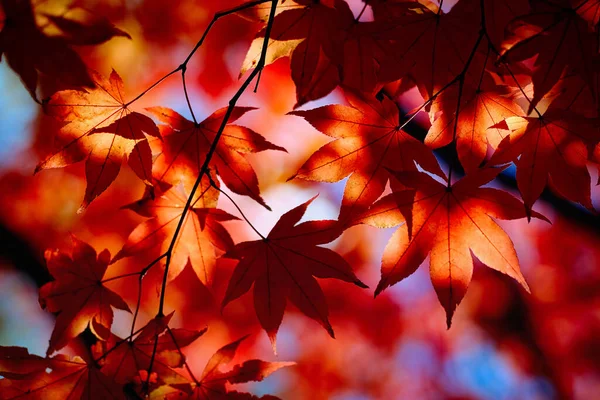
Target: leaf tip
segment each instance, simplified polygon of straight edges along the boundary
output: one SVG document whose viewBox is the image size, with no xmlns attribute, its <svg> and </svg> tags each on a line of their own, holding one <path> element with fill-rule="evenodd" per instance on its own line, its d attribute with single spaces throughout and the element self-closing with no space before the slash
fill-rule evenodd
<svg viewBox="0 0 600 400">
<path fill-rule="evenodd" d="M 277 355 L 277 349 L 276 336 L 276 332 L 267 332 L 273 351 L 274 355 Z"/>
<path fill-rule="evenodd" d="M 303 111 L 299 111 L 294 109 L 294 110 L 288 112 L 284 115 L 291 115 L 296 116 L 303 117 L 303 116 L 305 112 Z"/>
<path fill-rule="evenodd" d="M 115 28 L 115 36 L 119 36 L 124 37 L 130 40 L 132 40 L 132 38 L 130 34 L 125 31 L 121 30 L 122 29 Z"/>
<path fill-rule="evenodd" d="M 528 294 L 531 294 L 531 290 L 529 286 L 525 280 L 525 279 L 522 275 L 518 281 L 519 283 Z"/>
<path fill-rule="evenodd" d="M 296 173 L 290 177 L 286 179 L 286 182 L 288 182 L 296 178 L 298 174 Z"/>
<path fill-rule="evenodd" d="M 310 100 L 308 100 L 304 97 L 299 97 L 301 98 L 297 98 L 297 102 L 296 103 L 293 107 L 293 110 L 295 110 L 300 107 L 307 103 Z"/>
<path fill-rule="evenodd" d="M 383 277 L 377 286 L 376 289 L 374 293 L 374 298 L 376 298 L 387 286 L 387 285 Z"/>
<path fill-rule="evenodd" d="M 551 220 L 544 215 L 534 210 L 532 210 L 532 216 L 547 223 L 552 224 Z M 527 221 L 530 222 L 530 221 L 531 220 Z"/>
<path fill-rule="evenodd" d="M 526 203 L 524 204 L 525 208 L 525 212 L 528 224 L 529 222 L 530 224 L 532 216 L 533 212 L 532 209 L 532 205 Z"/>
<path fill-rule="evenodd" d="M 444 307 L 446 314 L 446 321 L 447 331 L 451 328 L 453 316 L 456 310 L 456 308 L 457 304 L 451 303 L 452 304 L 444 305 Z"/>
<path fill-rule="evenodd" d="M 368 289 L 370 287 L 361 281 L 362 280 L 357 279 L 353 282 L 356 286 L 357 286 L 364 289 Z"/>
<path fill-rule="evenodd" d="M 109 265 L 111 265 L 115 263 L 121 259 L 125 257 L 125 256 L 122 248 L 118 253 L 114 255 L 112 259 L 110 260 Z"/>
<path fill-rule="evenodd" d="M 329 322 L 327 322 L 327 325 L 325 327 L 329 335 L 334 339 L 335 339 L 335 334 L 333 329 Z"/>
</svg>

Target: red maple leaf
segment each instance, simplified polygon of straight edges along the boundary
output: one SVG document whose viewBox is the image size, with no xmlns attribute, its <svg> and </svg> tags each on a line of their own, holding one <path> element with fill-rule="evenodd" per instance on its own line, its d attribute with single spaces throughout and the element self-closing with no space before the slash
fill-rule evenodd
<svg viewBox="0 0 600 400">
<path fill-rule="evenodd" d="M 181 349 L 191 344 L 206 332 L 206 328 L 199 331 L 180 329 L 170 329 L 168 325 L 173 313 L 163 317 L 158 317 L 151 320 L 139 332 L 135 338 L 122 339 L 113 334 L 104 342 L 99 342 L 95 348 L 102 372 L 116 382 L 123 384 L 133 381 L 138 375 L 139 371 L 148 370 L 152 363 L 152 373 L 156 373 L 158 381 L 165 384 L 181 384 L 188 381 L 173 369 L 183 367 L 185 359 Z"/>
<path fill-rule="evenodd" d="M 79 357 L 70 358 L 61 354 L 51 358 L 44 358 L 29 354 L 27 349 L 18 347 L 0 347 L 0 374 L 5 378 L 0 380 L 0 395 L 1 399 L 38 400 L 59 399 L 72 400 L 85 399 L 103 399 L 126 400 L 122 387 L 109 378 L 100 371 L 93 361 L 87 362 Z"/>
<path fill-rule="evenodd" d="M 50 312 L 58 313 L 54 329 L 49 342 L 48 355 L 63 347 L 90 325 L 93 331 L 99 338 L 104 339 L 108 337 L 113 319 L 112 307 L 130 312 L 129 307 L 118 294 L 105 287 L 103 279 L 110 260 L 110 253 L 106 249 L 97 255 L 95 250 L 90 245 L 73 237 L 73 256 L 57 251 L 46 251 L 45 255 L 49 272 L 56 279 L 40 288 L 39 300 L 42 307 Z"/>
<path fill-rule="evenodd" d="M 229 400 L 258 400 L 258 398 L 250 394 L 227 390 L 226 384 L 236 384 L 254 381 L 261 381 L 272 373 L 283 367 L 296 365 L 292 362 L 267 362 L 255 359 L 246 361 L 241 364 L 235 365 L 230 371 L 221 371 L 223 367 L 232 361 L 239 345 L 247 336 L 239 339 L 219 349 L 207 363 L 199 380 L 192 376 L 193 381 L 183 384 L 174 384 L 169 387 L 165 386 L 152 393 L 151 397 L 157 397 L 168 400 L 182 399 Z M 260 398 L 266 400 L 278 400 L 275 396 L 266 395 Z"/>
<path fill-rule="evenodd" d="M 346 87 L 366 93 L 372 93 L 378 85 L 379 68 L 382 61 L 389 56 L 388 52 L 393 50 L 388 40 L 381 40 L 376 36 L 381 28 L 378 22 L 358 22 L 354 20 L 347 22 L 347 27 L 339 32 L 337 43 L 331 47 L 329 56 L 332 63 L 339 69 L 340 83 Z"/>
<path fill-rule="evenodd" d="M 392 10 L 388 18 L 382 20 L 379 37 L 393 41 L 387 58 L 381 63 L 380 78 L 383 82 L 394 81 L 409 75 L 414 79 L 424 97 L 428 99 L 453 80 L 461 73 L 469 56 L 476 43 L 480 26 L 480 14 L 479 7 L 465 6 L 461 0 L 449 13 L 445 13 L 431 1 L 425 5 L 410 1 L 397 1 L 383 7 Z M 377 15 L 381 15 L 379 10 Z"/>
<path fill-rule="evenodd" d="M 191 190 L 210 149 L 226 113 L 226 108 L 219 109 L 199 124 L 190 121 L 171 109 L 160 107 L 155 107 L 147 109 L 160 120 L 169 125 L 161 126 L 161 131 L 164 141 L 162 148 L 162 152 L 155 160 L 154 175 L 157 179 L 173 184 L 182 182 L 187 190 Z M 210 163 L 208 167 L 215 170 L 229 189 L 238 194 L 249 196 L 268 209 L 260 195 L 258 180 L 252 167 L 245 157 L 246 154 L 260 152 L 266 150 L 276 150 L 285 151 L 285 149 L 271 143 L 259 134 L 246 127 L 235 125 L 226 125 Z M 254 108 L 244 107 L 235 107 L 228 121 L 230 124 Z"/>
<path fill-rule="evenodd" d="M 240 243 L 224 256 L 240 259 L 235 269 L 229 283 L 222 305 L 225 306 L 245 293 L 254 285 L 254 303 L 257 316 L 261 325 L 268 335 L 275 349 L 276 335 L 283 318 L 288 299 L 306 315 L 318 321 L 333 338 L 333 329 L 328 318 L 328 309 L 325 296 L 315 278 L 333 278 L 352 283 L 363 288 L 367 287 L 354 274 L 349 264 L 338 254 L 331 250 L 317 245 L 331 242 L 342 233 L 336 220 L 309 221 L 297 225 L 313 198 L 282 215 L 267 237 L 260 240 Z"/>
<path fill-rule="evenodd" d="M 595 87 L 593 73 L 596 69 L 594 59 L 598 49 L 598 42 L 597 35 L 588 29 L 588 24 L 574 11 L 582 9 L 586 2 L 572 8 L 569 0 L 559 0 L 555 2 L 538 1 L 532 1 L 533 7 L 532 12 L 511 22 L 508 28 L 509 34 L 503 44 L 502 60 L 512 62 L 527 60 L 535 56 L 535 69 L 532 76 L 534 91 L 528 113 L 531 113 L 540 100 L 553 88 L 566 70 L 570 73 L 575 73 L 582 77 L 594 94 L 594 99 L 598 99 L 597 87 Z"/>
<path fill-rule="evenodd" d="M 582 18 L 588 22 L 591 29 L 595 29 L 600 21 L 600 1 L 596 0 L 569 0 L 573 8 Z"/>
</svg>

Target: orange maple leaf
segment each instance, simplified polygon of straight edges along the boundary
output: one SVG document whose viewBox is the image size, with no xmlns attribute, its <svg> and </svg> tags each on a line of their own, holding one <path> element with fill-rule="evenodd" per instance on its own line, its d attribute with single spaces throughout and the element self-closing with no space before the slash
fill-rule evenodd
<svg viewBox="0 0 600 400">
<path fill-rule="evenodd" d="M 234 366 L 230 371 L 222 371 L 222 367 L 232 361 L 240 344 L 248 336 L 245 336 L 219 349 L 207 362 L 200 379 L 193 378 L 193 381 L 185 384 L 174 384 L 160 388 L 151 394 L 151 398 L 159 398 L 168 400 L 187 399 L 223 400 L 227 399 L 234 400 L 253 400 L 258 398 L 252 395 L 228 390 L 225 384 L 236 384 L 262 380 L 280 368 L 295 365 L 295 362 L 267 362 L 255 359 L 246 361 L 241 364 Z M 266 395 L 260 398 L 264 400 L 278 400 L 275 396 Z"/>
<path fill-rule="evenodd" d="M 164 142 L 162 148 L 162 152 L 155 161 L 154 176 L 158 179 L 172 184 L 183 183 L 187 191 L 191 190 L 214 140 L 226 113 L 226 108 L 219 109 L 198 125 L 172 110 L 161 106 L 147 109 L 161 121 L 167 124 L 160 127 Z M 245 157 L 246 154 L 259 152 L 267 150 L 287 150 L 268 141 L 259 134 L 246 127 L 235 125 L 226 125 L 209 166 L 217 172 L 227 187 L 235 193 L 248 196 L 267 208 L 267 206 L 261 197 L 257 177 L 252 167 Z M 254 108 L 244 107 L 235 107 L 227 122 L 232 123 Z"/>
<path fill-rule="evenodd" d="M 45 255 L 49 272 L 56 279 L 40 288 L 39 299 L 41 306 L 50 312 L 58 313 L 54 329 L 51 336 L 47 353 L 50 354 L 61 348 L 83 331 L 93 322 L 90 326 L 95 335 L 102 339 L 107 339 L 113 319 L 112 307 L 130 312 L 129 307 L 119 295 L 104 286 L 103 278 L 110 260 L 110 253 L 106 249 L 97 255 L 95 250 L 88 244 L 73 237 L 73 252 L 72 257 L 59 251 L 46 251 Z"/>
<path fill-rule="evenodd" d="M 107 189 L 117 176 L 123 163 L 127 160 L 129 165 L 139 178 L 143 180 L 147 185 L 151 185 L 152 177 L 152 153 L 145 134 L 160 138 L 159 131 L 152 119 L 140 113 L 131 111 L 124 99 L 123 83 L 119 75 L 113 70 L 108 81 L 96 73 L 92 73 L 92 77 L 97 87 L 89 91 L 76 91 L 72 90 L 57 92 L 44 107 L 47 113 L 67 123 L 60 131 L 56 139 L 58 150 L 41 162 L 36 168 L 36 172 L 42 169 L 63 167 L 86 159 L 86 173 L 87 185 L 83 203 L 79 211 L 87 207 L 91 201 Z"/>
<path fill-rule="evenodd" d="M 275 349 L 276 334 L 283 318 L 287 298 L 293 303 L 306 315 L 318 321 L 333 338 L 334 332 L 328 318 L 328 309 L 325 296 L 315 278 L 333 278 L 352 283 L 363 288 L 368 287 L 356 277 L 349 264 L 337 253 L 329 249 L 317 246 L 333 241 L 343 232 L 335 220 L 309 221 L 297 225 L 313 198 L 282 215 L 267 237 L 260 240 L 238 243 L 225 257 L 240 259 L 232 275 L 222 303 L 223 307 L 248 291 L 254 284 L 254 303 L 257 316 L 261 325 L 268 335 Z"/>
<path fill-rule="evenodd" d="M 484 160 L 488 151 L 488 145 L 494 150 L 499 144 L 510 132 L 507 127 L 500 125 L 507 117 L 522 116 L 524 112 L 503 87 L 493 83 L 488 75 L 481 74 L 481 79 L 471 85 L 470 82 L 463 85 L 456 85 L 445 90 L 433 101 L 430 113 L 435 119 L 425 139 L 425 144 L 434 149 L 442 148 L 455 140 L 457 152 L 461 164 L 467 173 L 472 172 L 478 168 Z"/>
<path fill-rule="evenodd" d="M 388 169 L 399 170 L 416 170 L 416 163 L 426 170 L 442 176 L 443 174 L 432 152 L 422 143 L 400 129 L 399 112 L 397 107 L 391 100 L 384 98 L 381 102 L 374 98 L 346 91 L 346 96 L 352 107 L 337 105 L 326 106 L 306 111 L 295 111 L 290 114 L 304 117 L 308 122 L 321 132 L 335 139 L 318 150 L 307 160 L 294 177 L 318 181 L 337 182 L 350 175 L 344 194 L 339 220 L 343 222 L 351 215 L 362 212 L 376 200 L 383 192 L 390 176 Z"/>
<path fill-rule="evenodd" d="M 227 221 L 239 219 L 221 210 L 214 208 L 212 201 L 206 199 L 205 192 L 212 189 L 208 181 L 203 190 L 197 194 L 186 217 L 171 255 L 168 280 L 170 281 L 180 274 L 189 261 L 200 281 L 206 285 L 210 285 L 216 264 L 218 250 L 227 251 L 234 247 L 234 243 L 230 235 L 221 223 Z M 179 222 L 187 200 L 187 193 L 180 185 L 171 188 L 153 199 L 148 192 L 141 200 L 124 207 L 134 211 L 143 216 L 152 218 L 140 224 L 132 231 L 123 247 L 113 258 L 112 264 L 122 258 L 131 256 L 143 252 L 154 252 L 157 256 L 167 251 Z M 210 201 L 210 205 L 203 205 L 202 201 Z"/>
<path fill-rule="evenodd" d="M 580 203 L 589 209 L 593 210 L 590 194 L 591 179 L 587 169 L 588 155 L 588 148 L 592 148 L 600 139 L 597 119 L 584 118 L 573 113 L 556 108 L 552 106 L 540 117 L 516 117 L 507 119 L 506 123 L 512 131 L 499 145 L 489 161 L 489 165 L 495 165 L 514 162 L 517 168 L 516 176 L 518 187 L 527 209 L 530 210 L 549 182 L 563 197 Z"/>
<path fill-rule="evenodd" d="M 495 178 L 504 169 L 490 168 L 473 172 L 449 187 L 444 183 L 439 182 L 426 173 L 412 171 L 393 173 L 408 189 L 394 192 L 382 198 L 361 218 L 361 222 L 380 227 L 391 227 L 405 222 L 394 234 L 386 246 L 382 260 L 382 276 L 375 292 L 375 297 L 386 288 L 413 274 L 430 253 L 430 269 L 431 279 L 439 300 L 446 311 L 448 328 L 456 307 L 464 296 L 471 280 L 473 269 L 473 257 L 477 257 L 482 263 L 515 279 L 528 291 L 528 286 L 520 271 L 518 259 L 512 241 L 492 218 L 507 219 L 518 219 L 526 216 L 522 203 L 508 193 L 496 189 L 480 187 Z M 544 219 L 540 214 L 534 212 L 534 216 Z"/>
</svg>

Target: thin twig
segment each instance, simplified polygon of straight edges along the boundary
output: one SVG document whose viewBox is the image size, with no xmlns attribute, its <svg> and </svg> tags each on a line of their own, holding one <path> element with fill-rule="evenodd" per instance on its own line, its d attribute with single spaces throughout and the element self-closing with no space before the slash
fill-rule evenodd
<svg viewBox="0 0 600 400">
<path fill-rule="evenodd" d="M 135 311 L 133 317 L 130 331 L 130 335 L 132 336 L 134 331 L 141 304 L 143 285 L 143 275 L 140 275 L 138 279 L 138 291 L 136 305 Z"/>
<path fill-rule="evenodd" d="M 265 65 L 268 42 L 272 28 L 274 18 L 277 5 L 277 0 L 272 0 L 272 5 L 266 29 L 260 58 L 256 66 L 231 99 L 220 126 L 208 151 L 204 162 L 185 205 L 166 254 L 166 261 L 160 298 L 159 309 L 157 315 L 159 317 L 164 315 L 164 305 L 168 273 L 173 250 L 195 194 L 204 176 L 208 171 L 209 165 L 215 152 L 220 139 L 237 102 L 243 93 Z"/>
<path fill-rule="evenodd" d="M 161 78 L 146 89 L 133 99 L 124 105 L 125 109 L 126 108 L 133 103 L 138 100 L 146 94 L 155 87 L 157 86 L 170 76 L 177 72 L 181 69 L 181 65 Z"/>
<path fill-rule="evenodd" d="M 135 311 L 134 310 L 134 315 L 132 321 L 131 330 L 132 336 L 134 331 L 136 322 L 139 312 L 141 305 L 141 301 L 143 285 L 143 280 L 148 271 L 161 260 L 166 257 L 166 253 L 163 253 L 149 264 L 143 269 L 139 272 L 138 283 L 138 293 Z"/>
<path fill-rule="evenodd" d="M 102 284 L 113 281 L 129 277 L 140 275 L 140 273 L 139 271 L 137 272 L 128 273 L 120 275 L 105 279 L 101 281 Z"/>
<path fill-rule="evenodd" d="M 216 21 L 225 16 L 230 15 L 235 13 L 273 0 L 255 0 L 229 10 L 223 11 L 216 13 L 204 32 L 202 36 L 188 55 L 184 61 L 184 62 L 167 74 L 151 85 L 132 100 L 125 104 L 125 107 L 127 107 L 142 97 L 169 77 L 179 71 L 185 71 L 187 65 L 195 53 L 200 48 L 212 27 Z"/>
<path fill-rule="evenodd" d="M 204 176 L 208 171 L 210 163 L 215 152 L 220 139 L 238 100 L 251 83 L 265 66 L 268 45 L 277 6 L 277 0 L 271 0 L 271 7 L 269 17 L 265 31 L 265 35 L 260 58 L 255 68 L 249 75 L 238 90 L 231 99 L 220 126 L 208 151 L 204 162 L 184 207 L 166 254 L 165 270 L 162 281 L 158 312 L 156 317 L 160 318 L 164 316 L 164 307 L 168 275 L 172 254 L 180 232 L 182 228 L 195 194 Z M 219 18 L 262 3 L 266 3 L 266 0 L 258 0 L 225 12 L 217 13 L 211 22 L 200 40 L 186 59 L 182 65 L 186 65 L 192 56 L 202 43 L 213 25 Z M 146 388 L 148 385 L 156 353 L 158 341 L 158 336 L 154 340 L 154 345 L 148 369 L 148 377 L 146 381 Z"/>
</svg>

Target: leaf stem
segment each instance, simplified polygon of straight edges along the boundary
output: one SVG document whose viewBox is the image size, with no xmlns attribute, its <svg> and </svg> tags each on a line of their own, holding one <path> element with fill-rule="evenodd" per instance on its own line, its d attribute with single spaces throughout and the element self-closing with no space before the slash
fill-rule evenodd
<svg viewBox="0 0 600 400">
<path fill-rule="evenodd" d="M 138 292 L 136 306 L 133 317 L 132 321 L 131 332 L 131 336 L 133 336 L 134 329 L 141 305 L 141 301 L 143 285 L 143 279 L 149 270 L 161 260 L 166 257 L 166 253 L 163 253 L 155 259 L 143 269 L 139 272 L 138 283 Z"/>
<path fill-rule="evenodd" d="M 265 236 L 260 233 L 256 228 L 249 220 L 241 209 L 233 199 L 230 195 L 225 192 L 215 183 L 209 173 L 207 175 L 209 178 L 212 187 L 213 187 L 226 197 L 235 207 L 241 215 L 242 217 L 246 222 L 259 237 L 264 240 Z"/>
<path fill-rule="evenodd" d="M 194 113 L 189 97 L 186 84 L 185 75 L 187 68 L 187 66 L 182 64 L 183 66 L 181 70 L 182 72 L 182 83 L 186 101 L 194 123 L 197 127 L 198 123 Z"/>
<path fill-rule="evenodd" d="M 367 7 L 367 3 L 365 2 L 362 9 L 355 19 L 355 21 L 357 24 L 364 13 Z"/>
<path fill-rule="evenodd" d="M 146 89 L 133 99 L 128 102 L 124 105 L 124 108 L 126 108 L 138 100 L 145 95 L 151 90 L 155 87 L 157 86 L 169 77 L 180 70 L 181 66 L 179 66 L 161 78 Z"/>
<path fill-rule="evenodd" d="M 136 276 L 140 275 L 141 272 L 139 271 L 137 272 L 128 273 L 120 275 L 105 279 L 101 281 L 102 284 L 113 281 L 129 277 Z"/>
</svg>

